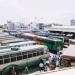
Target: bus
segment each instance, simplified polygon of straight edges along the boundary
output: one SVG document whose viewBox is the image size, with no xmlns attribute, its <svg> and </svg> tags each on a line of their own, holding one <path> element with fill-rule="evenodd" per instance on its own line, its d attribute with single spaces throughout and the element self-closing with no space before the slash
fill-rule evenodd
<svg viewBox="0 0 75 75">
<path fill-rule="evenodd" d="M 56 53 L 62 50 L 63 48 L 64 43 L 63 42 L 62 40 L 56 38 L 46 37 L 42 37 L 38 36 L 39 39 L 36 40 L 40 42 L 40 44 L 43 44 L 47 46 L 50 52 L 55 53 Z"/>
<path fill-rule="evenodd" d="M 24 41 L 12 43 L 7 44 L 3 46 L 0 46 L 0 49 L 9 48 L 18 47 L 27 46 L 36 45 L 38 43 L 35 41 L 27 40 L 29 41 Z"/>
<path fill-rule="evenodd" d="M 13 68 L 14 65 L 16 69 L 16 73 L 22 71 L 24 71 L 26 67 L 27 68 L 29 69 L 34 66 L 38 66 L 39 64 L 42 60 L 43 59 L 48 60 L 49 56 L 50 56 L 49 51 L 47 47 L 48 46 L 42 45 L 34 45 L 30 46 L 24 46 L 17 49 L 15 47 L 15 51 L 14 48 L 10 48 L 12 49 L 8 48 L 0 50 L 0 75 L 11 75 Z"/>
<path fill-rule="evenodd" d="M 48 47 L 49 51 L 53 53 L 57 53 L 59 51 L 63 49 L 64 45 L 63 41 L 61 39 L 50 37 L 39 36 L 34 34 L 29 33 L 25 33 L 20 36 L 25 39 L 28 38 L 35 41 L 40 44 L 46 45 Z"/>
</svg>

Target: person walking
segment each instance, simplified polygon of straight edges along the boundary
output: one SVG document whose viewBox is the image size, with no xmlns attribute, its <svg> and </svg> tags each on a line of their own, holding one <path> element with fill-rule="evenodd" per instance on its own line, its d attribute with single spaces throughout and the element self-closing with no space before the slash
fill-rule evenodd
<svg viewBox="0 0 75 75">
<path fill-rule="evenodd" d="M 24 70 L 24 73 L 28 74 L 29 71 L 27 65 Z"/>
<path fill-rule="evenodd" d="M 54 69 L 56 68 L 56 63 L 57 59 L 56 55 L 53 55 L 52 61 L 51 64 L 52 64 Z"/>
<path fill-rule="evenodd" d="M 16 75 L 16 67 L 14 65 L 11 70 L 11 75 Z"/>
<path fill-rule="evenodd" d="M 49 66 L 49 62 L 47 60 L 44 64 L 44 71 L 48 71 L 47 70 Z"/>
<path fill-rule="evenodd" d="M 39 65 L 40 72 L 43 71 L 44 71 L 44 65 L 45 64 L 41 63 Z"/>
</svg>

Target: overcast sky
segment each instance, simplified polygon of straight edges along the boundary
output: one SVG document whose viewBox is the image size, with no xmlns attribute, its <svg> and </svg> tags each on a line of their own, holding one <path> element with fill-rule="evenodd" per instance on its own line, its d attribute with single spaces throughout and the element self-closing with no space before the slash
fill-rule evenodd
<svg viewBox="0 0 75 75">
<path fill-rule="evenodd" d="M 63 24 L 70 24 L 70 20 L 73 19 L 75 19 L 75 0 L 0 0 L 0 24 L 2 24 L 6 22 L 8 20 L 25 22 L 34 21 L 44 22 L 48 22 L 52 23 L 53 22 Z"/>
</svg>

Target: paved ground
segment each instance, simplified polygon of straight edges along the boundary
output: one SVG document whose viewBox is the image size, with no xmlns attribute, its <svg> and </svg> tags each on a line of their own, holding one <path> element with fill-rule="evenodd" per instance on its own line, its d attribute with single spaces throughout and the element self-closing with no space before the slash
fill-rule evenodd
<svg viewBox="0 0 75 75">
<path fill-rule="evenodd" d="M 33 73 L 27 74 L 30 75 L 43 75 L 44 74 L 57 72 L 62 71 L 73 69 L 75 69 L 75 67 L 71 67 L 60 69 L 58 67 L 54 70 L 49 70 L 45 72 L 43 71 L 41 71 L 43 72 L 37 71 Z M 25 75 L 24 73 L 23 75 Z"/>
</svg>

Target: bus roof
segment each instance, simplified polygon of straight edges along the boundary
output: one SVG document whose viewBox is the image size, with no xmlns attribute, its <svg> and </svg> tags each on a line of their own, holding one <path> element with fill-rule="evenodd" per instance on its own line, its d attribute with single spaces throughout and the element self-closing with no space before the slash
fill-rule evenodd
<svg viewBox="0 0 75 75">
<path fill-rule="evenodd" d="M 21 45 L 19 46 L 27 44 L 37 43 L 34 41 L 29 41 L 31 40 L 27 41 L 23 41 L 15 43 L 11 43 L 3 46 L 0 46 L 0 49 L 10 48 L 13 47 L 17 46 Z"/>
<path fill-rule="evenodd" d="M 54 41 L 62 41 L 59 39 L 51 37 L 47 37 L 37 36 L 39 38 L 43 40 L 47 40 Z"/>
<path fill-rule="evenodd" d="M 4 43 L 4 44 L 8 43 L 12 43 L 22 41 L 24 41 L 24 39 L 14 38 L 16 39 L 11 39 L 5 40 L 1 40 L 0 43 Z"/>
<path fill-rule="evenodd" d="M 35 41 L 33 41 L 27 40 L 29 41 L 25 41 L 13 43 L 9 44 L 9 46 L 13 46 L 12 45 L 14 46 L 17 45 L 26 44 L 31 43 L 35 43 Z"/>
<path fill-rule="evenodd" d="M 12 53 L 17 52 L 28 51 L 34 49 L 32 50 L 41 48 L 45 47 L 46 48 L 48 47 L 44 45 L 31 45 L 33 46 L 29 46 L 19 47 L 19 50 L 16 51 L 10 49 L 12 48 L 8 48 L 0 50 L 0 55 L 8 54 L 9 52 L 9 54 Z M 15 46 L 15 48 L 16 48 L 16 47 Z"/>
<path fill-rule="evenodd" d="M 39 39 L 44 40 L 57 41 L 62 41 L 59 39 L 55 38 L 51 37 L 53 38 L 49 37 L 45 37 L 37 35 L 30 33 L 25 33 L 22 35 L 34 38 L 38 38 Z"/>
</svg>

